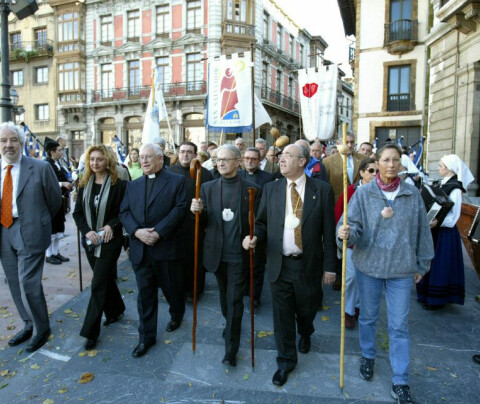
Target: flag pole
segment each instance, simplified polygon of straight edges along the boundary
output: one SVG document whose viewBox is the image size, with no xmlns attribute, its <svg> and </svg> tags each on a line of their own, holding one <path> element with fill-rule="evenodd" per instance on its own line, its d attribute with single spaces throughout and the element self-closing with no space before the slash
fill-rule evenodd
<svg viewBox="0 0 480 404">
<path fill-rule="evenodd" d="M 254 46 L 253 42 L 250 42 L 251 62 L 251 91 L 252 113 L 252 146 L 256 145 L 255 144 L 255 128 L 256 130 L 255 123 L 255 92 L 254 94 L 255 89 L 254 68 Z"/>
<path fill-rule="evenodd" d="M 341 330 L 340 353 L 340 388 L 343 393 L 344 381 L 344 362 L 345 340 L 345 300 L 346 278 L 347 243 L 347 239 L 343 239 L 342 246 L 342 256 L 341 301 Z M 348 205 L 347 192 L 348 180 L 347 167 L 348 147 L 346 144 L 347 124 L 343 122 L 342 128 L 343 140 L 343 144 L 338 147 L 339 151 L 343 156 L 343 224 L 347 225 L 348 211 L 347 212 Z"/>
</svg>

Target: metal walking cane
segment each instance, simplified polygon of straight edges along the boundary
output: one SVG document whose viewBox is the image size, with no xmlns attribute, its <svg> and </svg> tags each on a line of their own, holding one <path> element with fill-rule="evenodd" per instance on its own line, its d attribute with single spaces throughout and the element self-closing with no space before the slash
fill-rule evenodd
<svg viewBox="0 0 480 404">
<path fill-rule="evenodd" d="M 196 349 L 196 337 L 197 315 L 197 285 L 198 263 L 199 232 L 200 216 L 200 212 L 196 211 L 195 214 L 195 222 L 194 245 L 194 274 L 193 297 L 193 314 L 192 337 L 192 349 L 195 353 Z M 193 180 L 195 177 L 195 173 L 196 171 L 195 199 L 199 199 L 200 195 L 201 178 L 202 172 L 202 167 L 200 161 L 197 159 L 193 159 L 190 164 L 190 176 Z"/>
<path fill-rule="evenodd" d="M 249 251 L 250 257 L 250 297 L 251 331 L 251 354 L 252 368 L 256 367 L 255 366 L 254 349 L 254 249 L 250 247 Z M 249 198 L 249 231 L 250 239 L 252 239 L 254 234 L 254 225 L 255 219 L 254 208 L 255 196 L 257 191 L 256 188 L 251 187 L 247 188 Z"/>
<path fill-rule="evenodd" d="M 347 242 L 347 240 L 343 238 L 342 247 L 342 265 L 341 298 L 341 328 L 340 363 L 340 387 L 343 393 L 344 381 L 344 362 L 345 340 L 345 299 L 346 277 Z M 345 122 L 342 127 L 343 140 L 343 144 L 338 147 L 339 152 L 343 155 L 343 224 L 346 225 L 348 215 L 347 208 L 348 204 L 347 193 L 348 180 L 347 165 L 347 159 L 348 147 L 346 143 L 347 125 Z"/>
</svg>

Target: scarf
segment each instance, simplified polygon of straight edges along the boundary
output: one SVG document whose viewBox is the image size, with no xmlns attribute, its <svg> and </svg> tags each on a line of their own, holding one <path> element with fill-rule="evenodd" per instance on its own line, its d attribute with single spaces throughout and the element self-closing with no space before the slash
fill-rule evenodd
<svg viewBox="0 0 480 404">
<path fill-rule="evenodd" d="M 398 176 L 394 179 L 392 183 L 388 184 L 389 185 L 384 184 L 380 178 L 380 173 L 376 173 L 376 180 L 377 184 L 382 191 L 387 192 L 393 192 L 399 187 L 401 180 Z"/>
<path fill-rule="evenodd" d="M 94 176 L 92 175 L 89 180 L 85 188 L 83 196 L 83 204 L 85 212 L 85 216 L 88 226 L 93 230 L 97 232 L 99 228 L 103 227 L 103 224 L 105 216 L 107 202 L 111 185 L 111 179 L 109 175 L 106 176 L 102 185 L 99 196 L 99 201 L 97 211 L 97 220 L 94 226 L 92 220 L 92 216 L 90 206 L 91 193 L 93 188 Z M 95 249 L 94 256 L 98 258 L 100 257 L 102 246 L 104 244 L 99 244 Z"/>
</svg>

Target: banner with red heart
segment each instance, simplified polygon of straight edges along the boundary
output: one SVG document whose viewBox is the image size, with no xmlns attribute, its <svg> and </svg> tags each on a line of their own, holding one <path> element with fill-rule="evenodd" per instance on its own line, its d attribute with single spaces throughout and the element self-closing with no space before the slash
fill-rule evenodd
<svg viewBox="0 0 480 404">
<path fill-rule="evenodd" d="M 314 83 L 308 83 L 303 86 L 303 92 L 304 96 L 310 98 L 315 95 L 318 89 L 318 84 Z"/>
</svg>

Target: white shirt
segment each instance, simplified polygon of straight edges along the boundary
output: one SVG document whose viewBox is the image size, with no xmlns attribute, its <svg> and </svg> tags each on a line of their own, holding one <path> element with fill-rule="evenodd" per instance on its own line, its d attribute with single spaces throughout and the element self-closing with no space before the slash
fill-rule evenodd
<svg viewBox="0 0 480 404">
<path fill-rule="evenodd" d="M 294 207 L 292 207 L 291 198 L 291 186 L 293 182 L 295 182 L 295 188 L 299 194 L 303 203 L 304 201 L 305 187 L 306 181 L 306 177 L 304 173 L 296 180 L 292 181 L 288 179 L 287 180 L 285 216 L 294 213 Z M 288 229 L 284 227 L 282 252 L 285 256 L 302 254 L 302 250 L 295 244 L 295 234 L 294 229 Z M 300 221 L 303 218 L 299 217 Z"/>
<path fill-rule="evenodd" d="M 260 164 L 259 168 L 262 170 L 264 170 L 267 162 L 268 160 L 269 159 L 265 158 L 260 162 Z"/>
<path fill-rule="evenodd" d="M 446 227 L 453 228 L 456 224 L 461 215 L 462 195 L 462 190 L 458 189 L 454 189 L 449 195 L 450 199 L 455 203 L 452 208 L 446 216 L 441 226 L 442 227 Z M 441 185 L 445 184 L 451 177 L 446 178 L 442 178 Z"/>
<path fill-rule="evenodd" d="M 16 202 L 16 198 L 18 190 L 18 183 L 20 171 L 20 163 L 22 156 L 21 154 L 17 161 L 13 165 L 11 170 L 13 190 L 12 197 L 12 212 L 13 218 L 18 218 L 18 210 Z M 2 168 L 1 181 L 1 195 L 3 198 L 3 189 L 4 181 L 9 163 L 2 159 L 1 170 Z"/>
</svg>

